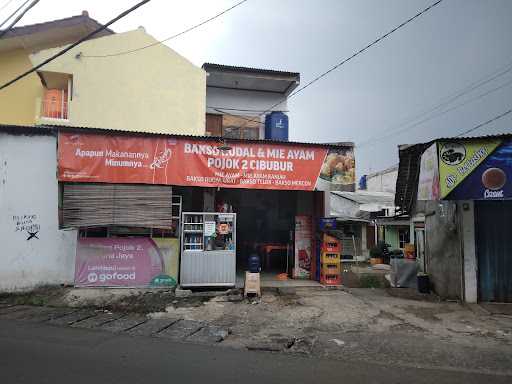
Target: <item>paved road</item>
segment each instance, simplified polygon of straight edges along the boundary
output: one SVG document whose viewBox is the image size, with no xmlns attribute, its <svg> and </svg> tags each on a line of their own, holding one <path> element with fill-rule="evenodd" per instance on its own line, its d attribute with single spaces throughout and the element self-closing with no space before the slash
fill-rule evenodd
<svg viewBox="0 0 512 384">
<path fill-rule="evenodd" d="M 397 367 L 386 367 L 382 365 L 298 357 L 294 355 L 234 350 L 228 348 L 177 342 L 171 339 L 132 335 L 80 328 L 53 326 L 46 323 L 32 323 L 0 319 L 0 382 L 12 384 L 43 383 L 62 384 L 120 383 L 124 384 L 139 383 L 245 383 L 304 383 L 308 382 L 323 383 L 459 383 L 508 383 L 512 381 L 511 376 L 486 375 L 468 372 Z"/>
</svg>

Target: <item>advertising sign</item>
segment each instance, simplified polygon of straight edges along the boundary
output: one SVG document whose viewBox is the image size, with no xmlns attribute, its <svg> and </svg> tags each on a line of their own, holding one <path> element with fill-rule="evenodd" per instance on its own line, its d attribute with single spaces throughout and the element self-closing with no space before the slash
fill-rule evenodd
<svg viewBox="0 0 512 384">
<path fill-rule="evenodd" d="M 58 176 L 60 181 L 157 184 L 211 187 L 298 190 L 314 190 L 320 181 L 355 187 L 355 165 L 353 153 L 350 147 L 337 148 L 328 152 L 326 148 L 307 146 L 259 143 L 230 142 L 228 148 L 219 148 L 220 144 L 212 140 L 194 140 L 181 138 L 117 136 L 89 134 L 59 133 L 58 150 Z"/>
<path fill-rule="evenodd" d="M 479 167 L 500 144 L 501 140 L 469 140 L 458 142 L 439 142 L 439 174 L 441 198 L 445 198 L 460 184 Z"/>
<path fill-rule="evenodd" d="M 440 195 L 439 186 L 438 156 L 436 142 L 426 149 L 421 158 L 417 198 L 419 200 L 438 200 Z"/>
<path fill-rule="evenodd" d="M 295 217 L 295 266 L 293 272 L 293 277 L 301 279 L 309 279 L 311 274 L 312 249 L 313 235 L 312 220 L 311 216 L 300 215 Z"/>
<path fill-rule="evenodd" d="M 493 200 L 508 199 L 512 198 L 512 141 L 506 141 L 495 147 L 493 152 L 486 155 L 479 165 L 475 167 L 470 174 L 466 176 L 450 194 L 448 199 L 461 200 L 467 199 L 476 200 Z M 493 147 L 496 141 L 493 141 Z"/>
<path fill-rule="evenodd" d="M 75 271 L 75 285 L 85 287 L 98 287 L 102 286 L 115 287 L 148 287 L 171 286 L 176 285 L 176 276 L 170 276 L 170 270 L 175 270 L 172 260 L 177 258 L 177 248 L 170 244 L 166 244 L 164 240 L 175 240 L 165 238 L 160 247 L 167 248 L 164 252 L 151 238 L 83 238 L 78 240 L 77 247 Z M 176 253 L 175 257 L 169 254 L 175 247 Z"/>
</svg>

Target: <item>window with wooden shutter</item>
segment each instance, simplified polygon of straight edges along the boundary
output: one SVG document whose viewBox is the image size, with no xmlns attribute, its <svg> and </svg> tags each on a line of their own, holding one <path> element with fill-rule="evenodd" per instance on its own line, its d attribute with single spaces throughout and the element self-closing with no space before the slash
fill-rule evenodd
<svg viewBox="0 0 512 384">
<path fill-rule="evenodd" d="M 227 138 L 240 139 L 260 139 L 260 127 L 262 124 L 258 116 L 244 116 L 224 115 L 222 125 L 222 136 Z"/>
<path fill-rule="evenodd" d="M 62 227 L 67 228 L 80 228 L 114 226 L 139 227 L 169 229 L 173 227 L 172 186 L 136 184 L 121 184 L 65 183 L 63 187 L 62 216 Z"/>
</svg>

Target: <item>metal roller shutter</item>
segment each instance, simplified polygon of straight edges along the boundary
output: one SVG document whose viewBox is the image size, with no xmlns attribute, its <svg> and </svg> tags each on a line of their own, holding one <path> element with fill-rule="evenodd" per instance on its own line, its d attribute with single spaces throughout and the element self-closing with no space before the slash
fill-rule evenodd
<svg viewBox="0 0 512 384">
<path fill-rule="evenodd" d="M 83 183 L 77 184 L 65 183 L 63 187 L 63 200 L 62 204 L 63 216 L 63 227 L 72 228 L 80 228 L 110 226 L 120 226 L 154 228 L 172 228 L 172 187 L 159 185 L 129 184 L 97 184 Z"/>
</svg>

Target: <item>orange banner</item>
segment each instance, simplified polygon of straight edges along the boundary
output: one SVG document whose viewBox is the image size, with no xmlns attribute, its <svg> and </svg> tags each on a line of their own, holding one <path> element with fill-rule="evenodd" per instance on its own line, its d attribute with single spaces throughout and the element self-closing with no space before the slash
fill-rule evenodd
<svg viewBox="0 0 512 384">
<path fill-rule="evenodd" d="M 139 137 L 90 134 L 60 133 L 58 145 L 58 173 L 60 181 L 159 184 L 191 186 L 294 190 L 314 190 L 321 171 L 325 174 L 328 149 L 320 147 L 278 144 L 229 142 L 229 148 L 219 149 L 219 144 L 213 140 L 197 140 L 163 137 Z M 331 159 L 327 168 L 335 169 Z"/>
</svg>

